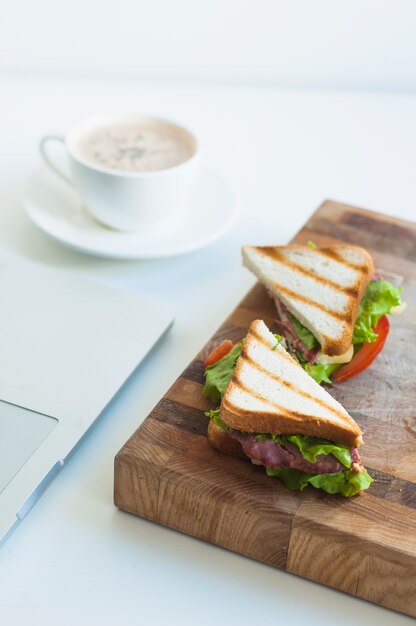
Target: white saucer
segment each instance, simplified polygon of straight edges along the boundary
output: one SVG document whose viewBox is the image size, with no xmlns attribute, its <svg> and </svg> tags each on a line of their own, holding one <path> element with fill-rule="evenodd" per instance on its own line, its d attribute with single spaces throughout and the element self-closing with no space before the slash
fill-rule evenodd
<svg viewBox="0 0 416 626">
<path fill-rule="evenodd" d="M 193 251 L 212 243 L 223 235 L 231 227 L 237 216 L 237 208 L 234 195 L 226 182 L 215 171 L 203 170 L 190 200 L 190 209 L 186 220 L 177 224 L 174 231 L 145 235 L 138 233 L 126 233 L 113 230 L 102 225 L 88 214 L 75 190 L 43 166 L 35 171 L 27 182 L 23 197 L 23 204 L 29 219 L 44 232 L 68 247 L 96 256 L 123 259 L 139 259 L 169 257 Z"/>
</svg>

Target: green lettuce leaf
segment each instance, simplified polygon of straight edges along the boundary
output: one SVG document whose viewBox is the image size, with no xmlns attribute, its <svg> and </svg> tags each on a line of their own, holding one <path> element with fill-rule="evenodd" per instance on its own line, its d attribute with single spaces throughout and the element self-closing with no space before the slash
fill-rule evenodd
<svg viewBox="0 0 416 626">
<path fill-rule="evenodd" d="M 268 440 L 275 441 L 283 445 L 289 442 L 295 444 L 298 448 L 303 458 L 312 463 L 316 462 L 317 455 L 327 455 L 331 454 L 347 468 L 351 468 L 351 461 L 350 450 L 348 447 L 336 444 L 330 441 L 314 437 L 299 434 L 287 435 L 265 434 L 262 433 L 254 435 L 257 440 Z"/>
<path fill-rule="evenodd" d="M 276 340 L 276 343 L 272 346 L 271 350 L 273 351 L 277 349 L 277 346 L 281 343 L 282 339 L 282 336 L 279 334 L 273 333 Z"/>
<path fill-rule="evenodd" d="M 287 468 L 275 469 L 265 468 L 266 472 L 268 476 L 280 478 L 289 489 L 294 490 L 298 490 L 302 491 L 307 486 L 308 482 L 307 476 L 311 477 L 315 475 L 305 473 L 297 469 Z"/>
<path fill-rule="evenodd" d="M 349 470 L 333 474 L 308 474 L 299 470 L 287 468 L 276 470 L 265 468 L 268 475 L 280 478 L 289 489 L 302 491 L 309 484 L 316 488 L 319 488 L 330 494 L 334 494 L 339 493 L 347 497 L 355 495 L 360 491 L 367 489 L 374 480 L 373 480 L 365 469 L 360 473 Z"/>
<path fill-rule="evenodd" d="M 390 313 L 392 308 L 401 304 L 401 290 L 395 287 L 388 281 L 384 280 L 372 280 L 368 285 L 359 308 L 358 316 L 355 323 L 352 344 L 360 344 L 364 342 L 371 342 L 377 340 L 377 335 L 373 330 L 382 316 Z"/>
<path fill-rule="evenodd" d="M 218 426 L 222 429 L 225 430 L 229 430 L 229 427 L 221 420 L 220 415 L 220 408 L 216 408 L 218 409 L 211 410 L 204 413 L 205 416 L 209 418 Z"/>
<path fill-rule="evenodd" d="M 347 468 L 351 468 L 351 462 L 350 449 L 346 446 L 334 444 L 330 441 L 308 436 L 300 435 L 282 435 L 282 443 L 288 441 L 296 445 L 299 449 L 304 459 L 312 463 L 316 462 L 317 455 L 326 455 L 331 454 Z"/>
<path fill-rule="evenodd" d="M 216 420 L 220 418 L 220 409 L 219 407 L 216 409 L 212 409 L 204 413 L 205 416 L 211 419 L 215 422 L 216 422 Z"/>
<path fill-rule="evenodd" d="M 338 364 L 330 364 L 308 363 L 301 364 L 307 373 L 319 384 L 323 382 L 332 383 L 330 377 L 334 370 L 341 366 Z"/>
<path fill-rule="evenodd" d="M 309 349 L 316 348 L 320 346 L 319 342 L 312 332 L 300 323 L 295 316 L 290 313 L 288 313 L 292 326 L 297 335 L 304 345 Z"/>
<path fill-rule="evenodd" d="M 281 437 L 283 436 L 276 434 L 258 433 L 254 435 L 257 441 L 258 440 L 269 440 L 276 441 L 281 444 Z"/>
<path fill-rule="evenodd" d="M 233 347 L 230 352 L 217 362 L 209 366 L 205 370 L 205 375 L 206 379 L 203 394 L 208 397 L 214 402 L 220 401 L 232 377 L 237 360 L 241 353 L 242 347 L 242 341 Z"/>
</svg>

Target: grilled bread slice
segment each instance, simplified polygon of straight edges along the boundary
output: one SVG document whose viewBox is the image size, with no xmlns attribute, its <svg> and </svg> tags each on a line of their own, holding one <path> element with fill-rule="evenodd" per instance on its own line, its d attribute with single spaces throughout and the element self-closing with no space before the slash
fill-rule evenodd
<svg viewBox="0 0 416 626">
<path fill-rule="evenodd" d="M 278 298 L 295 317 L 315 335 L 321 345 L 322 352 L 329 356 L 341 355 L 347 352 L 351 345 L 354 326 L 362 296 L 374 272 L 373 262 L 369 254 L 361 247 L 339 244 L 318 248 L 296 245 L 269 247 L 259 247 L 245 246 L 242 251 L 244 264 L 252 271 L 265 286 L 273 297 Z"/>
<path fill-rule="evenodd" d="M 220 418 L 230 428 L 250 433 L 291 434 L 302 434 L 321 438 L 352 447 L 356 447 L 362 443 L 362 431 L 341 405 L 310 377 L 276 340 L 262 320 L 255 320 L 251 324 L 235 368 L 233 376 L 224 394 L 220 408 Z"/>
</svg>

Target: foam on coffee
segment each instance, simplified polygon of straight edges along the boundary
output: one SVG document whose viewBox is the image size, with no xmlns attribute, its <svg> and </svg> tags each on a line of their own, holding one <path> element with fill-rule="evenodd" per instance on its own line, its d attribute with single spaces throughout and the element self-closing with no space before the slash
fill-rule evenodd
<svg viewBox="0 0 416 626">
<path fill-rule="evenodd" d="M 104 125 L 85 132 L 78 141 L 77 150 L 80 155 L 93 164 L 110 169 L 128 172 L 141 172 L 163 170 L 179 165 L 190 159 L 194 155 L 196 147 L 192 136 L 179 127 L 160 120 L 144 120 L 142 121 L 126 122 Z"/>
</svg>

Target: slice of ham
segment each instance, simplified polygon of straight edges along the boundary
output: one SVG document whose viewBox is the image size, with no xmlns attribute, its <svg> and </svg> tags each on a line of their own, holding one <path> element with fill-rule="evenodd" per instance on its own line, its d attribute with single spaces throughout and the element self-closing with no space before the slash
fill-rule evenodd
<svg viewBox="0 0 416 626">
<path fill-rule="evenodd" d="M 289 311 L 278 298 L 274 298 L 277 311 L 280 319 L 276 320 L 275 324 L 280 332 L 284 335 L 288 342 L 297 350 L 301 352 L 309 363 L 314 363 L 317 359 L 320 350 L 319 348 L 309 349 L 305 346 L 296 333 L 290 320 Z"/>
<path fill-rule="evenodd" d="M 228 430 L 228 434 L 240 443 L 244 452 L 254 463 L 263 465 L 268 468 L 273 469 L 290 468 L 313 474 L 335 473 L 346 471 L 347 468 L 335 458 L 332 454 L 326 455 L 318 455 L 314 463 L 308 461 L 304 459 L 299 449 L 295 444 L 289 443 L 283 445 L 273 440 L 257 440 L 255 435 L 235 430 Z M 359 467 L 361 462 L 359 454 L 356 448 L 351 448 L 350 452 L 352 464 L 352 469 Z"/>
<path fill-rule="evenodd" d="M 280 320 L 275 320 L 275 325 L 278 329 L 295 348 L 301 352 L 309 363 L 314 363 L 316 360 L 319 353 L 319 348 L 308 349 L 299 338 L 293 328 L 290 322 L 284 322 Z"/>
</svg>

